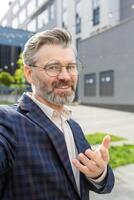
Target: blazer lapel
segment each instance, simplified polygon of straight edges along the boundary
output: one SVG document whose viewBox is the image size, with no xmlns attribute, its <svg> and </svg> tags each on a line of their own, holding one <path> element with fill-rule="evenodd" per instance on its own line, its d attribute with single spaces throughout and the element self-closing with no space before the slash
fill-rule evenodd
<svg viewBox="0 0 134 200">
<path fill-rule="evenodd" d="M 79 153 L 83 152 L 84 153 L 87 148 L 90 148 L 90 146 L 85 139 L 83 132 L 78 124 L 71 119 L 68 121 L 68 122 L 70 126 L 71 127 L 75 142 L 78 152 Z"/>
<path fill-rule="evenodd" d="M 69 159 L 69 158 L 66 145 L 65 142 L 64 136 L 62 132 L 56 126 L 44 113 L 27 95 L 23 95 L 20 101 L 20 106 L 21 110 L 26 112 L 26 116 L 36 123 L 39 126 L 44 130 L 46 131 L 58 155 L 67 175 L 76 191 L 78 192 L 72 169 Z M 26 111 L 27 109 L 27 113 Z"/>
</svg>

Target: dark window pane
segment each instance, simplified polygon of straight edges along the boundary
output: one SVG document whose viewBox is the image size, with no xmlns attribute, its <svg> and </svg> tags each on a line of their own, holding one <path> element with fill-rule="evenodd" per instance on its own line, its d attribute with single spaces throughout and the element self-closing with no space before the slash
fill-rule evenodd
<svg viewBox="0 0 134 200">
<path fill-rule="evenodd" d="M 96 96 L 96 74 L 94 73 L 90 74 L 88 74 L 84 75 L 84 96 Z"/>
<path fill-rule="evenodd" d="M 114 94 L 114 71 L 112 70 L 110 71 L 100 72 L 100 96 L 113 96 Z"/>
</svg>

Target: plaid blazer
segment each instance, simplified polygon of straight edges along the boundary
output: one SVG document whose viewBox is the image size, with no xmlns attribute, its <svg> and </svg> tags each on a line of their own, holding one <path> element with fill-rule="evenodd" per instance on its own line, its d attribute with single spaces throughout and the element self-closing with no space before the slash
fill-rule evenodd
<svg viewBox="0 0 134 200">
<path fill-rule="evenodd" d="M 80 177 L 80 191 L 81 195 L 78 193 L 72 170 L 68 155 L 66 146 L 63 134 L 61 132 L 32 100 L 28 96 L 24 94 L 18 104 L 12 107 L 6 106 L 0 106 L 0 199 L 3 200 L 70 200 L 89 200 L 89 191 L 92 190 L 98 193 L 107 193 L 111 191 L 114 184 L 114 177 L 111 169 L 108 166 L 108 172 L 102 187 L 99 189 L 89 181 L 85 177 L 81 172 Z M 68 122 L 72 130 L 78 152 L 83 152 L 90 147 L 85 139 L 81 129 L 77 123 L 70 119 Z"/>
</svg>

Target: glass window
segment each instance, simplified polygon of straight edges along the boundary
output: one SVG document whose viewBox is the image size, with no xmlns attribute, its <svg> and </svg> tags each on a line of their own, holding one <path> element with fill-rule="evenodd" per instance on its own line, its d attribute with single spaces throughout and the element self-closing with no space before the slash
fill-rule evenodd
<svg viewBox="0 0 134 200">
<path fill-rule="evenodd" d="M 39 7 L 45 2 L 43 0 L 37 0 L 38 7 Z"/>
<path fill-rule="evenodd" d="M 48 17 L 48 9 L 44 10 L 38 17 L 38 29 L 40 29 L 47 24 L 49 20 Z"/>
<path fill-rule="evenodd" d="M 19 9 L 19 5 L 17 4 L 15 4 L 13 8 L 13 14 L 16 14 L 17 13 Z"/>
<path fill-rule="evenodd" d="M 100 1 L 99 3 L 99 0 L 94 0 L 92 1 L 93 7 L 93 9 L 96 9 L 99 5 Z"/>
<path fill-rule="evenodd" d="M 76 9 L 76 13 L 75 17 L 76 23 L 76 34 L 80 33 L 81 31 L 81 2 L 77 2 Z"/>
<path fill-rule="evenodd" d="M 22 24 L 26 19 L 26 9 L 24 9 L 20 12 L 19 17 L 19 23 Z"/>
<path fill-rule="evenodd" d="M 67 7 L 67 2 L 68 4 L 67 0 L 63 0 L 63 9 L 64 11 Z"/>
<path fill-rule="evenodd" d="M 100 7 L 99 0 L 94 0 L 92 1 L 93 3 L 93 12 L 92 10 L 93 14 L 93 24 L 94 26 L 99 24 L 100 22 Z"/>
<path fill-rule="evenodd" d="M 19 19 L 15 18 L 12 23 L 12 27 L 14 28 L 18 28 L 18 20 Z"/>
<path fill-rule="evenodd" d="M 20 5 L 22 6 L 26 1 L 27 0 L 20 0 Z"/>
<path fill-rule="evenodd" d="M 49 17 L 50 15 L 50 20 L 53 20 L 55 15 L 54 10 L 54 3 L 53 3 L 49 5 L 49 10 L 50 14 Z"/>
<path fill-rule="evenodd" d="M 29 31 L 36 32 L 36 19 L 34 19 L 28 24 L 27 25 L 27 30 Z"/>
<path fill-rule="evenodd" d="M 96 74 L 94 73 L 90 73 L 92 74 L 85 74 L 84 77 L 84 96 L 96 96 Z"/>
<path fill-rule="evenodd" d="M 79 14 L 77 12 L 76 15 L 76 34 L 80 33 L 81 31 L 81 18 Z"/>
<path fill-rule="evenodd" d="M 76 39 L 76 48 L 78 52 L 79 49 L 79 44 L 81 40 L 81 37 L 80 37 Z"/>
<path fill-rule="evenodd" d="M 36 8 L 36 0 L 31 0 L 27 5 L 27 12 L 28 16 L 32 15 Z"/>
<path fill-rule="evenodd" d="M 7 26 L 7 19 L 4 19 L 1 24 L 3 25 L 1 26 Z"/>
<path fill-rule="evenodd" d="M 109 70 L 111 71 L 100 72 L 100 96 L 113 96 L 114 94 L 114 72 L 113 70 Z"/>
<path fill-rule="evenodd" d="M 64 12 L 63 15 L 63 19 L 62 26 L 63 28 L 67 28 L 68 24 L 67 17 L 67 12 Z"/>
</svg>

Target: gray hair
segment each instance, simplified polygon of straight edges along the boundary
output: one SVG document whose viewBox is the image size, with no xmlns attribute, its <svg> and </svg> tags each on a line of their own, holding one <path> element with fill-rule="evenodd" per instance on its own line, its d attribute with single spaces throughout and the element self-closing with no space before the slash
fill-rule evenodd
<svg viewBox="0 0 134 200">
<path fill-rule="evenodd" d="M 30 38 L 26 43 L 24 47 L 24 49 L 22 55 L 24 64 L 31 65 L 35 64 L 36 60 L 36 54 L 41 46 L 45 44 L 48 45 L 60 45 L 64 48 L 70 47 L 72 43 L 72 37 L 70 33 L 66 30 L 62 28 L 52 28 L 54 29 L 44 31 L 42 32 L 37 33 Z"/>
</svg>

